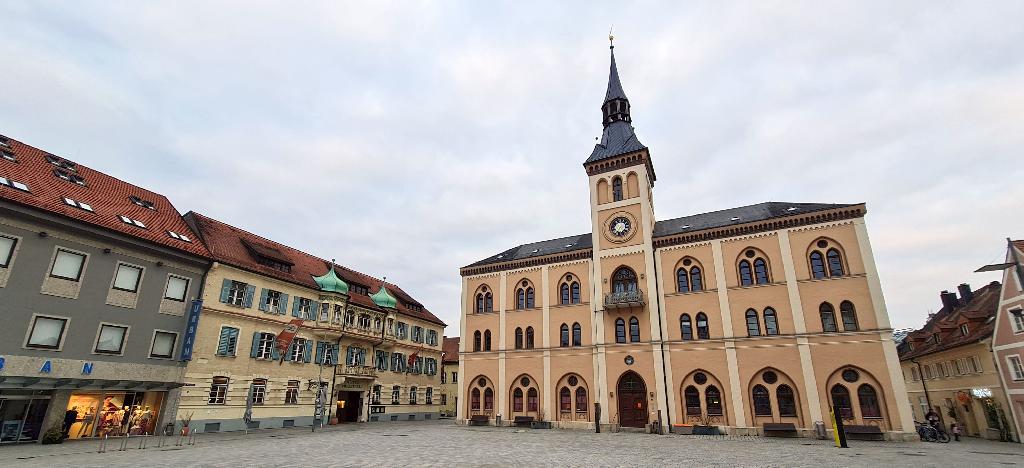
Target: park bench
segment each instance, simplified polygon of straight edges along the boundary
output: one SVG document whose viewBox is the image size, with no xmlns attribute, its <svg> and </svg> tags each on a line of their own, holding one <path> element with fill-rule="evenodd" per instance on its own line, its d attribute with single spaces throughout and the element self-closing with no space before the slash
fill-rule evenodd
<svg viewBox="0 0 1024 468">
<path fill-rule="evenodd" d="M 798 437 L 799 435 L 794 423 L 764 423 L 763 428 L 764 436 L 769 437 Z"/>
<path fill-rule="evenodd" d="M 530 416 L 514 416 L 514 425 L 517 427 L 530 427 L 532 422 L 534 421 L 534 417 Z"/>
<path fill-rule="evenodd" d="M 884 435 L 882 431 L 878 426 L 866 425 L 844 425 L 844 431 L 848 439 L 863 440 L 884 440 Z"/>
<path fill-rule="evenodd" d="M 471 426 L 485 426 L 489 425 L 489 419 L 487 415 L 479 414 L 477 415 L 473 415 L 470 417 L 469 424 Z"/>
</svg>

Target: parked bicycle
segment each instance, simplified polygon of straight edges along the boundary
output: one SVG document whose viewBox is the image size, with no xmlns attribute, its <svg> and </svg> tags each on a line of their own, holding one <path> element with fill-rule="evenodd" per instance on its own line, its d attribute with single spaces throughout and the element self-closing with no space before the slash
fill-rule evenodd
<svg viewBox="0 0 1024 468">
<path fill-rule="evenodd" d="M 947 443 L 950 442 L 950 436 L 940 428 L 934 427 L 929 424 L 915 421 L 917 431 L 922 441 L 929 442 Z"/>
</svg>

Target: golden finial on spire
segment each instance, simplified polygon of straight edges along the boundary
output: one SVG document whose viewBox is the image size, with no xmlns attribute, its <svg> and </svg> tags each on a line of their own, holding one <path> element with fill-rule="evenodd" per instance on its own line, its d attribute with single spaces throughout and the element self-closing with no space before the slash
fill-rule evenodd
<svg viewBox="0 0 1024 468">
<path fill-rule="evenodd" d="M 609 34 L 608 38 L 610 42 L 610 48 L 614 48 L 614 44 L 613 25 L 609 30 Z"/>
</svg>

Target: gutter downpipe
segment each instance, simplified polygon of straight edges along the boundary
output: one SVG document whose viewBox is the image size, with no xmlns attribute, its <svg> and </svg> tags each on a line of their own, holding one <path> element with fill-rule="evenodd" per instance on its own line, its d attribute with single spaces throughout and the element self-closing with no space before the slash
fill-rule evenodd
<svg viewBox="0 0 1024 468">
<path fill-rule="evenodd" d="M 930 398 L 926 382 L 921 364 L 914 358 L 911 358 L 910 361 L 917 366 L 926 398 L 926 401 L 928 405 L 928 409 L 932 411 L 933 407 Z"/>
<path fill-rule="evenodd" d="M 666 391 L 664 396 L 665 402 L 665 421 L 669 432 L 671 432 L 671 418 L 669 400 L 669 393 L 674 391 L 669 385 L 667 377 L 667 372 L 665 342 L 665 337 L 661 336 L 659 343 L 661 348 L 663 375 L 663 381 Z M 657 306 L 657 313 L 659 325 L 659 332 L 664 331 L 662 320 L 662 307 L 660 301 L 660 287 L 659 272 L 660 262 L 657 261 L 657 251 L 655 250 L 653 254 L 654 258 L 655 299 Z M 659 426 L 659 434 L 663 429 Z"/>
</svg>

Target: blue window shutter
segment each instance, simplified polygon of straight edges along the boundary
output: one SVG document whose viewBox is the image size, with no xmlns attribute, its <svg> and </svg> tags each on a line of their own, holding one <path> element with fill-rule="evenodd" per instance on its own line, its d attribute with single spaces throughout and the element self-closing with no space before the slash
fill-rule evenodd
<svg viewBox="0 0 1024 468">
<path fill-rule="evenodd" d="M 253 337 L 251 350 L 250 357 L 255 358 L 258 354 L 259 345 L 261 333 L 259 332 L 254 332 Z"/>
<path fill-rule="evenodd" d="M 354 349 L 351 345 L 347 347 L 346 355 L 346 359 L 345 363 L 347 366 L 350 361 L 351 363 L 353 352 L 354 354 Z"/>
<path fill-rule="evenodd" d="M 276 360 L 280 359 L 280 354 L 275 342 L 275 344 L 272 348 L 271 355 L 271 359 L 276 361 Z"/>
<path fill-rule="evenodd" d="M 323 347 L 324 343 L 320 341 L 316 341 L 316 350 L 315 363 L 320 364 L 323 362 L 322 358 L 324 346 Z"/>
<path fill-rule="evenodd" d="M 255 286 L 251 285 L 247 285 L 246 287 L 244 299 L 243 303 L 243 307 L 247 308 L 251 307 L 253 299 L 255 292 Z"/>
<path fill-rule="evenodd" d="M 283 315 L 287 313 L 288 307 L 288 300 L 289 296 L 285 293 L 281 293 L 279 300 L 279 314 Z"/>
<path fill-rule="evenodd" d="M 220 330 L 220 334 L 217 351 L 216 355 L 224 356 L 228 355 L 230 340 L 231 328 L 224 327 Z"/>
<path fill-rule="evenodd" d="M 303 356 L 304 358 L 304 362 L 307 363 L 311 362 L 312 355 L 313 349 L 312 350 L 313 344 L 313 340 L 306 340 L 305 345 L 305 351 Z"/>
<path fill-rule="evenodd" d="M 359 365 L 361 366 L 365 366 L 366 356 L 365 348 L 364 350 L 360 350 L 362 351 L 359 356 Z"/>
<path fill-rule="evenodd" d="M 265 312 L 269 311 L 269 307 L 267 305 L 268 289 L 262 288 L 259 302 L 258 309 Z"/>
<path fill-rule="evenodd" d="M 231 282 L 231 280 L 227 279 L 223 279 L 221 292 L 220 297 L 220 303 L 227 303 L 229 297 Z"/>
<path fill-rule="evenodd" d="M 329 343 L 326 345 L 330 346 L 331 354 L 331 360 L 332 364 L 337 364 L 338 362 L 339 348 L 340 346 L 335 344 L 333 345 Z"/>
<path fill-rule="evenodd" d="M 294 317 L 301 317 L 299 310 L 300 297 L 296 297 L 293 302 L 291 315 Z"/>
</svg>

